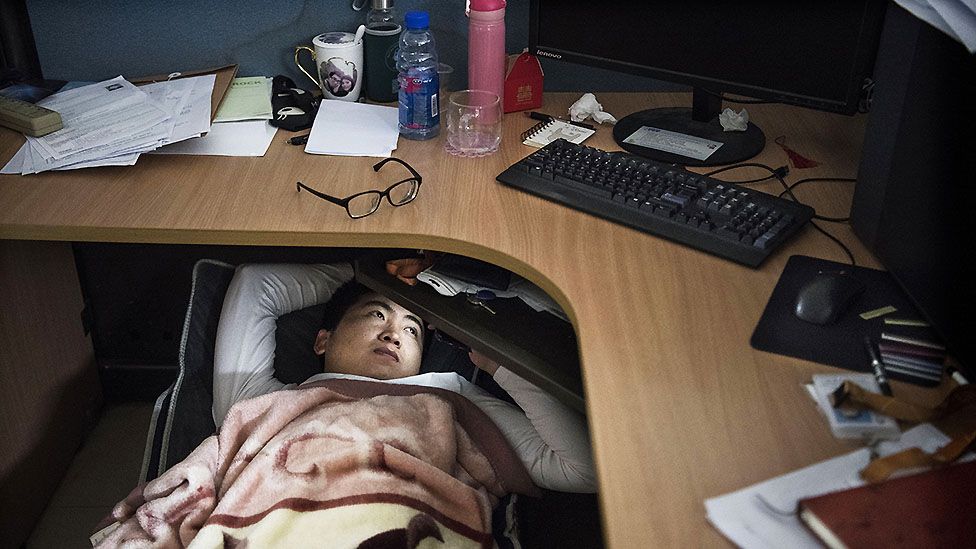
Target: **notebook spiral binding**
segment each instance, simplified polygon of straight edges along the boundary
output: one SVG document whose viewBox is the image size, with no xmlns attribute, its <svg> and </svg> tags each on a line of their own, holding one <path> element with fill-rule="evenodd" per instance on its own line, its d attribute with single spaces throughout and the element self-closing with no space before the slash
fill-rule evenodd
<svg viewBox="0 0 976 549">
<path fill-rule="evenodd" d="M 552 125 L 556 122 L 556 119 L 552 118 L 548 120 L 540 121 L 530 128 L 522 133 L 521 136 L 522 141 L 525 141 L 536 135 L 548 127 Z"/>
</svg>

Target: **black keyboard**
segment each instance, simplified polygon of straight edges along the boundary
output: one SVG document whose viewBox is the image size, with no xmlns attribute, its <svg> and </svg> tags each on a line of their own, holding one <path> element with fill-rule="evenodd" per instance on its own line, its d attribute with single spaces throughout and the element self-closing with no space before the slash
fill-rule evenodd
<svg viewBox="0 0 976 549">
<path fill-rule="evenodd" d="M 693 173 L 675 165 L 654 161 L 626 153 L 611 153 L 559 139 L 509 167 L 496 178 L 502 183 L 564 205 L 755 268 L 812 218 L 814 211 L 809 206 Z"/>
</svg>

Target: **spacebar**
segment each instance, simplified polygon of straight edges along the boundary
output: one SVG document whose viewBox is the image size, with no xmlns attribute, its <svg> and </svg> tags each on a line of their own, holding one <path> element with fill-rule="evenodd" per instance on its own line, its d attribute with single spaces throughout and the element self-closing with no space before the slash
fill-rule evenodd
<svg viewBox="0 0 976 549">
<path fill-rule="evenodd" d="M 559 175 L 554 175 L 554 181 L 556 184 L 565 186 L 609 199 L 612 197 L 611 191 L 602 187 L 591 185 Z"/>
</svg>

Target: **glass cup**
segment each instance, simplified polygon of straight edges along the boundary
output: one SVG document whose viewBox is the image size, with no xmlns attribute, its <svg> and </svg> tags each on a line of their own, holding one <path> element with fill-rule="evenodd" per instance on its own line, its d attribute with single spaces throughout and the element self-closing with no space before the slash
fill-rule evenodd
<svg viewBox="0 0 976 549">
<path fill-rule="evenodd" d="M 445 148 L 452 155 L 466 157 L 477 157 L 489 155 L 497 151 L 501 139 L 502 111 L 500 99 L 495 93 L 482 90 L 464 90 L 451 93 L 446 109 L 447 133 Z"/>
</svg>

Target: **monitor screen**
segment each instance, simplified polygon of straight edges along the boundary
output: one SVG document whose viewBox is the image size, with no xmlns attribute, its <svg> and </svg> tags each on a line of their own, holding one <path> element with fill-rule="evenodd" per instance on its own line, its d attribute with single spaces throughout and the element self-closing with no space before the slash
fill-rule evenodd
<svg viewBox="0 0 976 549">
<path fill-rule="evenodd" d="M 847 114 L 856 113 L 862 90 L 873 66 L 886 3 L 878 0 L 842 0 L 819 2 L 722 2 L 699 0 L 676 2 L 584 2 L 576 0 L 532 0 L 529 49 L 538 55 L 693 86 L 696 94 L 728 93 Z M 708 104 L 707 109 L 679 114 L 705 124 L 704 130 L 680 122 L 677 131 L 710 139 L 723 138 L 717 119 L 720 101 L 715 95 L 713 101 L 695 99 L 696 106 Z M 743 144 L 748 149 L 732 156 L 721 155 L 706 163 L 711 165 L 743 160 L 761 151 L 764 141 L 761 132 L 753 137 L 762 141 Z M 655 122 L 645 111 L 635 122 L 641 124 Z M 653 157 L 651 151 L 633 150 L 621 142 L 623 149 Z M 693 164 L 698 163 L 666 156 L 662 160 Z M 707 132 L 710 123 L 719 133 Z M 735 144 L 723 146 L 729 154 Z"/>
</svg>

